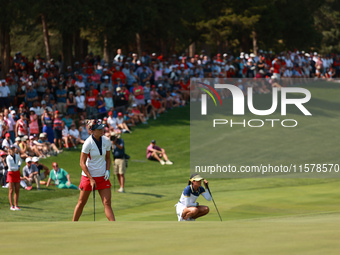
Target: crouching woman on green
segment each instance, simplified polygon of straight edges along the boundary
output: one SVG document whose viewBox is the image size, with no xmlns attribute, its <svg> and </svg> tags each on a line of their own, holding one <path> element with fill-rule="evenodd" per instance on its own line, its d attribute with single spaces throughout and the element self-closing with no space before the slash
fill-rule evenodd
<svg viewBox="0 0 340 255">
<path fill-rule="evenodd" d="M 78 187 L 73 184 L 71 184 L 70 177 L 70 175 L 64 169 L 60 168 L 56 162 L 53 162 L 52 164 L 53 170 L 51 171 L 50 172 L 48 181 L 46 185 L 47 188 L 50 184 L 52 180 L 56 186 L 61 189 L 78 189 Z"/>
</svg>

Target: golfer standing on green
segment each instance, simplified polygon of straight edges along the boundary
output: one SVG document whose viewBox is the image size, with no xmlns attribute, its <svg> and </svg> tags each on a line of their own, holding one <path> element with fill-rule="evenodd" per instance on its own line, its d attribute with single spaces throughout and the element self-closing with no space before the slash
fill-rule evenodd
<svg viewBox="0 0 340 255">
<path fill-rule="evenodd" d="M 180 198 L 180 200 L 176 205 L 176 212 L 178 217 L 178 221 L 194 221 L 196 219 L 205 215 L 209 212 L 209 207 L 200 205 L 196 201 L 200 194 L 208 201 L 211 201 L 212 198 L 208 190 L 205 190 L 201 185 L 201 180 L 203 180 L 201 176 L 197 174 L 193 174 L 190 178 L 187 186 L 184 190 Z M 204 185 L 207 189 L 208 182 L 207 180 L 204 180 Z"/>
<path fill-rule="evenodd" d="M 105 214 L 109 221 L 114 221 L 115 219 L 111 204 L 111 184 L 109 180 L 110 174 L 111 158 L 110 160 L 111 146 L 111 142 L 107 137 L 103 136 L 104 132 L 103 132 L 105 125 L 99 120 L 92 120 L 87 124 L 92 134 L 91 136 L 87 138 L 82 148 L 80 161 L 80 165 L 83 171 L 82 172 L 81 182 L 79 186 L 80 192 L 79 199 L 74 211 L 73 221 L 78 221 L 82 213 L 84 206 L 85 206 L 93 188 L 98 191 L 105 209 Z"/>
</svg>

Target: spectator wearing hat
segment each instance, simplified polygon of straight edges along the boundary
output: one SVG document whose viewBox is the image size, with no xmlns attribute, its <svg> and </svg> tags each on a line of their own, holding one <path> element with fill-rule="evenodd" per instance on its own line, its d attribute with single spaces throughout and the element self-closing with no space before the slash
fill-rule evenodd
<svg viewBox="0 0 340 255">
<path fill-rule="evenodd" d="M 149 118 L 153 117 L 154 120 L 156 120 L 156 113 L 155 106 L 154 108 L 151 102 L 151 99 L 150 99 L 146 101 L 145 107 L 147 115 L 148 119 Z"/>
<path fill-rule="evenodd" d="M 70 90 L 68 97 L 66 101 L 67 110 L 67 114 L 70 115 L 72 119 L 75 119 L 76 112 L 76 108 L 77 104 L 76 100 L 74 96 L 74 93 L 71 91 Z"/>
<path fill-rule="evenodd" d="M 48 187 L 51 183 L 52 180 L 56 186 L 60 189 L 78 189 L 78 187 L 71 183 L 70 176 L 67 171 L 66 172 L 63 168 L 59 168 L 57 161 L 52 163 L 53 170 L 51 172 L 50 170 L 49 178 L 47 182 L 46 187 Z"/>
<path fill-rule="evenodd" d="M 24 180 L 28 186 L 32 186 L 33 180 L 36 184 L 37 190 L 40 190 L 40 181 L 41 181 L 38 168 L 37 167 L 35 164 L 32 164 L 32 159 L 29 157 L 25 159 L 26 165 L 23 169 L 23 176 Z"/>
<path fill-rule="evenodd" d="M 20 113 L 20 118 L 16 123 L 15 132 L 15 136 L 18 137 L 23 137 L 24 135 L 28 135 L 28 128 L 26 120 L 26 116 L 24 112 Z"/>
<path fill-rule="evenodd" d="M 124 187 L 125 181 L 126 161 L 125 163 L 125 146 L 124 141 L 121 137 L 120 139 L 120 134 L 114 133 L 116 132 L 111 132 L 110 136 L 111 136 L 112 149 L 113 159 L 114 157 L 113 166 L 114 170 L 113 172 L 117 177 L 117 178 L 120 188 L 116 191 L 120 193 L 125 193 Z"/>
<path fill-rule="evenodd" d="M 103 77 L 104 81 L 100 86 L 100 91 L 103 92 L 104 90 L 105 87 L 108 89 L 106 90 L 113 91 L 113 87 L 112 83 L 111 83 L 108 75 L 106 75 Z M 103 93 L 101 94 L 105 95 Z"/>
<path fill-rule="evenodd" d="M 46 158 L 46 157 L 43 153 L 43 148 L 41 144 L 36 140 L 37 136 L 38 135 L 34 135 L 29 136 L 28 144 L 28 148 L 34 153 L 30 155 L 37 156 L 38 156 L 42 158 Z M 47 156 L 50 157 L 50 155 Z"/>
<path fill-rule="evenodd" d="M 151 142 L 149 146 L 147 148 L 147 159 L 150 160 L 156 160 L 160 162 L 163 165 L 167 164 L 168 165 L 172 165 L 173 163 L 168 158 L 167 154 L 166 154 L 164 149 L 156 145 L 156 141 L 155 140 L 151 140 Z"/>
<path fill-rule="evenodd" d="M 126 99 L 124 92 L 123 94 L 120 87 L 117 87 L 116 92 L 117 92 L 115 98 L 114 104 L 115 106 L 115 110 L 118 112 L 125 112 L 128 104 L 128 99 Z"/>
<path fill-rule="evenodd" d="M 9 133 L 5 133 L 5 137 L 4 135 L 5 138 L 2 142 L 2 149 L 7 150 L 13 145 L 13 143 L 10 138 L 10 134 Z"/>
<path fill-rule="evenodd" d="M 32 164 L 34 164 L 38 169 L 39 174 L 40 178 L 40 185 L 46 185 L 47 182 L 46 181 L 42 181 L 48 176 L 49 176 L 50 171 L 48 167 L 39 162 L 39 158 L 35 156 L 35 157 L 32 158 Z"/>
<path fill-rule="evenodd" d="M 59 86 L 57 90 L 56 91 L 57 103 L 59 112 L 62 114 L 64 114 L 66 113 L 67 101 L 67 91 L 63 86 L 62 84 L 59 84 Z"/>
<path fill-rule="evenodd" d="M 39 130 L 38 117 L 33 107 L 31 107 L 29 112 L 30 112 L 29 122 L 29 126 L 30 134 L 37 134 L 37 135 L 39 134 Z"/>
<path fill-rule="evenodd" d="M 14 131 L 16 123 L 14 119 L 15 117 L 15 112 L 13 109 L 9 115 L 9 110 L 5 108 L 3 116 L 4 120 L 4 121 L 7 125 L 8 129 L 6 130 L 9 134 L 10 132 L 12 142 L 14 141 L 15 137 L 15 133 Z M 3 131 L 0 134 L 3 134 L 4 129 Z M 0 128 L 1 130 L 1 126 Z"/>
<path fill-rule="evenodd" d="M 139 75 L 139 80 L 141 85 L 144 86 L 145 86 L 145 84 L 148 80 L 149 82 L 152 76 L 152 72 L 150 73 L 147 72 L 147 68 L 144 66 L 141 73 Z"/>
<path fill-rule="evenodd" d="M 109 116 L 107 120 L 107 124 L 109 128 L 110 132 L 121 133 L 121 131 L 118 127 L 117 125 L 117 121 L 115 117 L 113 116 L 113 112 L 111 111 L 110 110 L 108 114 Z"/>
<path fill-rule="evenodd" d="M 48 84 L 46 79 L 45 79 L 43 75 L 40 75 L 36 83 L 36 88 L 38 95 L 40 101 L 42 99 L 44 94 L 45 94 Z"/>
<path fill-rule="evenodd" d="M 127 132 L 132 133 L 128 127 L 124 119 L 122 112 L 118 112 L 118 117 L 117 115 L 116 122 L 117 126 L 121 131 L 123 133 Z"/>
<path fill-rule="evenodd" d="M 46 140 L 46 135 L 45 133 L 41 133 L 39 136 L 39 140 L 36 142 L 39 142 L 34 144 L 36 144 L 40 147 L 42 144 L 42 147 L 44 154 L 51 155 L 56 155 L 63 152 L 63 150 L 62 149 L 58 149 L 55 143 L 50 143 L 50 142 Z"/>
<path fill-rule="evenodd" d="M 144 116 L 137 107 L 137 104 L 133 104 L 132 107 L 132 111 L 134 118 L 135 123 L 137 123 L 141 122 L 143 124 L 148 124 L 147 121 L 146 121 Z"/>
<path fill-rule="evenodd" d="M 22 142 L 22 138 L 18 137 L 16 137 L 15 140 L 14 145 L 13 143 L 14 147 L 18 150 L 16 152 L 19 154 L 22 159 L 25 159 L 29 156 L 26 153 L 26 148 L 24 151 L 23 148 L 22 150 L 23 146 L 22 144 L 24 143 L 24 147 L 26 145 L 26 143 L 23 142 Z"/>
</svg>

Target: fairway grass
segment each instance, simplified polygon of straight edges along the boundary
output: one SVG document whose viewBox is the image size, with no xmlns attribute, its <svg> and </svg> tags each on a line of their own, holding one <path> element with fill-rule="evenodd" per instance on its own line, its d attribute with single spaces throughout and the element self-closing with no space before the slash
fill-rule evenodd
<svg viewBox="0 0 340 255">
<path fill-rule="evenodd" d="M 340 235 L 340 214 L 329 214 L 320 216 L 292 217 L 275 219 L 243 220 L 223 222 L 119 222 L 112 223 L 106 222 L 80 222 L 76 223 L 64 222 L 52 223 L 48 222 L 44 223 L 37 222 L 23 223 L 0 223 L 1 229 L 1 254 L 48 254 L 52 255 L 67 254 L 152 254 L 189 254 L 196 252 L 207 254 L 236 254 L 245 255 L 266 254 L 270 255 L 293 254 L 328 254 L 339 254 L 340 244 L 338 240 Z M 22 245 L 18 245 L 18 240 L 23 240 Z"/>
</svg>

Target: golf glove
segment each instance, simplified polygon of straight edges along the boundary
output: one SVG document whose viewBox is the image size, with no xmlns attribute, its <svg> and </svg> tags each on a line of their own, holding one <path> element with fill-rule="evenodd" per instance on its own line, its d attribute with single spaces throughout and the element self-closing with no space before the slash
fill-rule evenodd
<svg viewBox="0 0 340 255">
<path fill-rule="evenodd" d="M 105 182 L 106 181 L 109 179 L 110 175 L 110 170 L 106 170 L 104 178 Z"/>
</svg>

